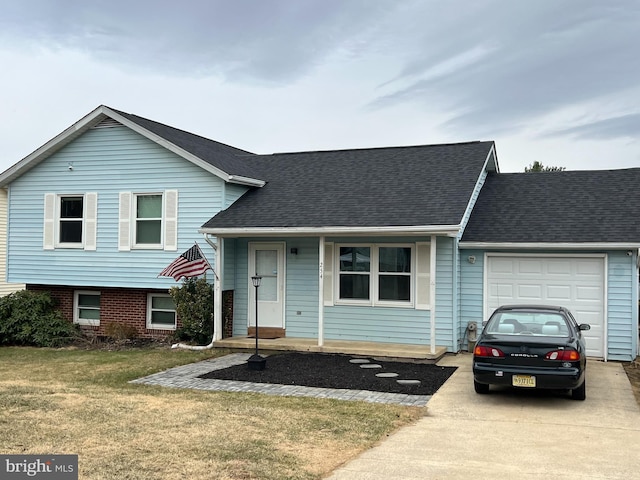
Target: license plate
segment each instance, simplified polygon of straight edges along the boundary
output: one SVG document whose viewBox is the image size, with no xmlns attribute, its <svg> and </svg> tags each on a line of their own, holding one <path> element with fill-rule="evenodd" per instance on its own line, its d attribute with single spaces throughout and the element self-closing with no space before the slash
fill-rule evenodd
<svg viewBox="0 0 640 480">
<path fill-rule="evenodd" d="M 531 388 L 536 386 L 536 377 L 527 375 L 512 375 L 512 385 L 516 387 L 527 387 Z"/>
</svg>

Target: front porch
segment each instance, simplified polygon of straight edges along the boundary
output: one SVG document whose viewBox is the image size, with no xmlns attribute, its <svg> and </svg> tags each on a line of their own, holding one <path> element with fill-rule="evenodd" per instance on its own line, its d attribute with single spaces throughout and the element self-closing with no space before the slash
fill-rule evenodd
<svg viewBox="0 0 640 480">
<path fill-rule="evenodd" d="M 393 358 L 420 361 L 436 362 L 445 355 L 447 348 L 437 345 L 433 354 L 429 345 L 417 345 L 355 341 L 325 340 L 323 345 L 319 347 L 317 339 L 307 338 L 291 338 L 283 337 L 271 339 L 259 339 L 259 351 L 288 351 L 326 353 L 336 353 L 363 356 Z M 246 336 L 235 336 L 214 342 L 214 347 L 221 348 L 248 350 L 255 349 L 255 338 Z"/>
</svg>

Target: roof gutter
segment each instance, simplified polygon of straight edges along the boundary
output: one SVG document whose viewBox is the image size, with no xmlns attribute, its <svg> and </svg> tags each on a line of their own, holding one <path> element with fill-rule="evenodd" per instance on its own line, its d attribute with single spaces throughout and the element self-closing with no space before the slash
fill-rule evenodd
<svg viewBox="0 0 640 480">
<path fill-rule="evenodd" d="M 368 236 L 375 235 L 379 236 L 416 235 L 443 235 L 456 238 L 460 230 L 460 225 L 441 225 L 437 226 L 371 226 L 363 227 L 341 226 L 311 227 L 254 227 L 232 228 L 199 228 L 199 233 L 221 236 L 238 237 L 248 237 L 259 236 L 263 237 L 278 236 L 308 236 L 317 235 L 334 236 L 338 235 L 361 236 Z"/>
<path fill-rule="evenodd" d="M 610 242 L 612 243 L 598 242 L 589 243 L 561 242 L 524 242 L 520 243 L 508 242 L 459 242 L 459 249 L 481 249 L 485 250 L 506 249 L 550 249 L 573 250 L 611 250 L 634 249 L 640 248 L 640 243 Z"/>
</svg>

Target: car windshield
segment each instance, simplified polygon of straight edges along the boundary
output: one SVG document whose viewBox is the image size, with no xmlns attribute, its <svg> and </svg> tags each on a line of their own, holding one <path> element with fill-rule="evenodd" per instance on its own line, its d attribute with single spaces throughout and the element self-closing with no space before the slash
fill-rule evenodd
<svg viewBox="0 0 640 480">
<path fill-rule="evenodd" d="M 560 337 L 569 337 L 569 330 L 567 322 L 564 316 L 559 313 L 552 312 L 530 311 L 503 311 L 501 312 L 495 312 L 485 326 L 485 331 L 490 334 L 511 335 L 532 335 Z"/>
</svg>

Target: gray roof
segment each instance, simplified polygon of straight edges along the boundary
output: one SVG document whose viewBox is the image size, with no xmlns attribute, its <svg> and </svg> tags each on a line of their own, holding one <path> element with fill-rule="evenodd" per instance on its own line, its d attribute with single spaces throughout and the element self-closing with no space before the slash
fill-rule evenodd
<svg viewBox="0 0 640 480">
<path fill-rule="evenodd" d="M 115 112 L 144 128 L 203 160 L 226 173 L 230 175 L 238 175 L 258 179 L 257 173 L 242 159 L 247 156 L 253 156 L 251 152 L 237 148 L 191 133 L 160 123 L 141 117 L 111 108 Z"/>
<path fill-rule="evenodd" d="M 640 223 L 637 218 L 640 207 L 640 169 L 635 169 L 504 174 L 490 174 L 483 187 L 463 236 L 462 242 L 521 243 L 640 243 Z"/>
<path fill-rule="evenodd" d="M 317 227 L 338 226 L 356 227 L 457 225 L 461 223 L 473 191 L 493 146 L 493 142 L 471 142 L 454 144 L 293 153 L 254 156 L 246 160 L 267 183 L 264 187 L 251 190 L 229 207 L 208 221 L 203 228 Z"/>
</svg>

